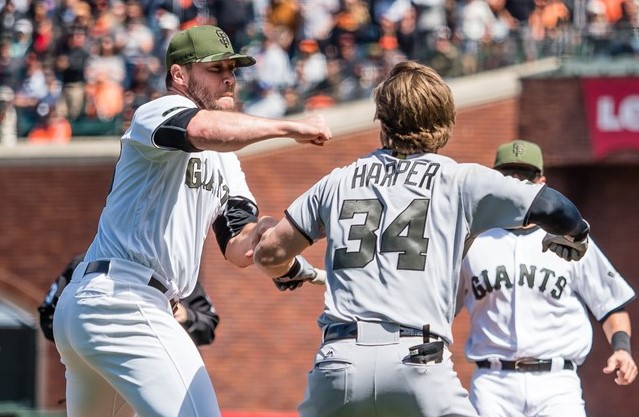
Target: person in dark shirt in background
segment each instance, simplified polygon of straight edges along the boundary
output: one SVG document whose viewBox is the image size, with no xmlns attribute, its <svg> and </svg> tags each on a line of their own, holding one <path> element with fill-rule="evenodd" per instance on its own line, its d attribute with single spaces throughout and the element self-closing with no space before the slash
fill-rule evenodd
<svg viewBox="0 0 639 417">
<path fill-rule="evenodd" d="M 201 285 L 198 281 L 192 293 L 178 303 L 174 315 L 175 319 L 182 325 L 197 346 L 211 344 L 215 338 L 215 331 L 220 319 L 210 299 Z M 63 290 L 71 279 L 74 270 L 84 257 L 84 252 L 73 258 L 52 284 L 43 302 L 38 308 L 40 319 L 40 326 L 44 335 L 48 340 L 53 341 L 53 317 L 58 299 Z"/>
<path fill-rule="evenodd" d="M 86 30 L 75 26 L 66 36 L 57 51 L 55 63 L 55 70 L 62 83 L 62 99 L 58 102 L 58 107 L 63 117 L 67 117 L 70 120 L 75 120 L 83 115 L 84 107 L 85 103 L 84 98 L 84 91 L 86 83 L 84 70 L 88 62 L 90 56 Z"/>
</svg>

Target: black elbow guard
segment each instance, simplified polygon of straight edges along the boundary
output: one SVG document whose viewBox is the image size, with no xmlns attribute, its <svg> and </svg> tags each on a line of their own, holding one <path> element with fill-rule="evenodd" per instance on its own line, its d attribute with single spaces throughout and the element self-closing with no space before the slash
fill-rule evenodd
<svg viewBox="0 0 639 417">
<path fill-rule="evenodd" d="M 160 147 L 178 149 L 187 152 L 201 152 L 202 150 L 195 147 L 188 141 L 186 129 L 189 122 L 201 110 L 196 108 L 186 108 L 170 118 L 164 121 L 153 133 L 152 140 L 155 145 Z"/>
<path fill-rule="evenodd" d="M 259 210 L 254 202 L 243 197 L 230 197 L 227 203 L 224 213 L 216 218 L 213 224 L 213 229 L 215 233 L 218 244 L 223 254 L 225 255 L 226 247 L 230 239 L 240 233 L 246 224 L 257 222 Z"/>
<path fill-rule="evenodd" d="M 545 186 L 537 196 L 529 210 L 525 224 L 533 223 L 539 225 L 548 232 L 558 235 L 565 235 L 572 236 L 577 241 L 582 240 L 589 234 L 589 225 L 582 217 L 576 206 L 562 194 L 552 188 Z"/>
</svg>

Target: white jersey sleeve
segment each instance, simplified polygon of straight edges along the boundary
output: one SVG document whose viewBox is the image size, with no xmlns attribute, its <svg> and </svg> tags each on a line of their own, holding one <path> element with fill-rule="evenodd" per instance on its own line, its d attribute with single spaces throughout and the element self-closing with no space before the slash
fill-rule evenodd
<svg viewBox="0 0 639 417">
<path fill-rule="evenodd" d="M 600 321 L 613 311 L 632 301 L 636 295 L 627 282 L 616 270 L 594 241 L 590 239 L 588 251 L 580 261 L 575 264 L 575 290 L 584 301 L 596 319 Z"/>
<path fill-rule="evenodd" d="M 297 199 L 287 210 L 287 216 L 311 242 L 327 237 L 325 262 L 327 273 L 327 287 L 324 312 L 318 320 L 320 325 L 336 322 L 369 321 L 388 321 L 419 329 L 429 323 L 433 332 L 451 341 L 450 324 L 454 315 L 456 290 L 464 245 L 469 236 L 496 225 L 521 225 L 540 187 L 511 180 L 493 170 L 474 164 L 458 164 L 449 158 L 434 154 L 417 155 L 404 159 L 393 158 L 388 151 L 378 150 L 346 167 L 334 170 Z"/>
<path fill-rule="evenodd" d="M 122 138 L 122 143 L 133 142 L 142 145 L 156 148 L 159 150 L 174 150 L 171 148 L 164 148 L 157 146 L 152 140 L 154 131 L 165 121 L 176 115 L 176 114 L 185 109 L 198 107 L 189 99 L 180 95 L 168 95 L 144 104 L 135 112 L 130 126 L 124 134 Z M 156 155 L 163 155 L 159 151 Z"/>
</svg>

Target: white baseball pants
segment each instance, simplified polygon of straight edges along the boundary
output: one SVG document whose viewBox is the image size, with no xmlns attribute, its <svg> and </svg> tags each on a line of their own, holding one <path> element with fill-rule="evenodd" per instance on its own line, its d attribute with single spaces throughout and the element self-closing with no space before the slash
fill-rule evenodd
<svg viewBox="0 0 639 417">
<path fill-rule="evenodd" d="M 477 369 L 473 374 L 471 381 L 470 394 L 471 401 L 479 413 L 483 417 L 586 417 L 585 406 L 582 396 L 582 391 L 579 377 L 574 370 L 560 370 L 549 372 L 519 372 L 484 369 Z"/>
<path fill-rule="evenodd" d="M 156 289 L 146 285 L 154 272 L 135 263 L 112 259 L 108 274 L 94 273 L 84 275 L 87 263 L 81 263 L 76 270 L 72 280 L 65 289 L 58 303 L 54 317 L 54 333 L 56 345 L 66 369 L 66 400 L 68 417 L 118 417 L 133 416 L 136 412 L 141 417 L 220 417 L 220 411 L 211 381 L 199 352 L 186 332 L 174 319 L 166 296 Z"/>
</svg>

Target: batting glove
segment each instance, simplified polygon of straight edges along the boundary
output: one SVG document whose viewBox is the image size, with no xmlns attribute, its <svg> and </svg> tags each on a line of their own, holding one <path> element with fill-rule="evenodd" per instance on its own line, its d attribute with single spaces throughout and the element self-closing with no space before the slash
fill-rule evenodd
<svg viewBox="0 0 639 417">
<path fill-rule="evenodd" d="M 302 286 L 305 281 L 320 285 L 324 284 L 326 275 L 325 271 L 314 268 L 303 256 L 299 255 L 295 257 L 294 263 L 290 270 L 284 275 L 273 279 L 275 286 L 281 291 L 294 290 Z"/>
<path fill-rule="evenodd" d="M 566 261 L 579 261 L 584 255 L 588 247 L 588 242 L 589 240 L 587 235 L 580 240 L 576 240 L 570 236 L 564 236 L 547 233 L 545 237 L 543 238 L 542 243 L 543 252 L 550 250 Z"/>
</svg>

